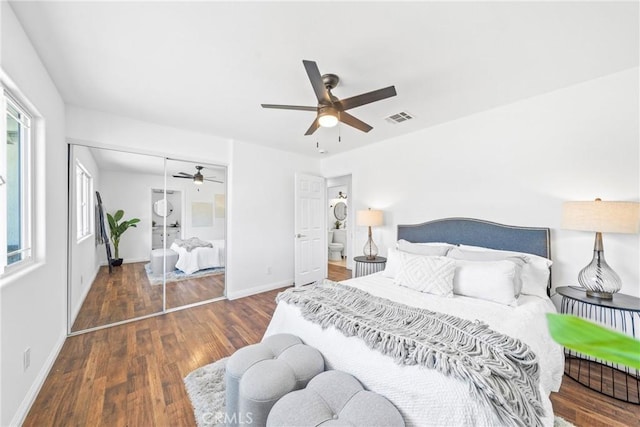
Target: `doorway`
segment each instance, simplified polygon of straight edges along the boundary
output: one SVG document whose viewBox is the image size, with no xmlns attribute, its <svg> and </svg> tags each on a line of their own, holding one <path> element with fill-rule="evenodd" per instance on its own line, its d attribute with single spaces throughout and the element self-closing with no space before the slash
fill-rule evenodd
<svg viewBox="0 0 640 427">
<path fill-rule="evenodd" d="M 327 204 L 328 264 L 329 271 L 336 267 L 351 270 L 353 269 L 353 233 L 355 224 L 353 208 L 350 202 L 352 199 L 352 182 L 351 175 L 338 176 L 340 177 L 328 178 L 326 181 Z"/>
</svg>

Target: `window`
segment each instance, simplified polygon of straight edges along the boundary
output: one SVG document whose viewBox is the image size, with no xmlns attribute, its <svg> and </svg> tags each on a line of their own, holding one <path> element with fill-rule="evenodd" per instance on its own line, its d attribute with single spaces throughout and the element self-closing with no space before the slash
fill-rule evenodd
<svg viewBox="0 0 640 427">
<path fill-rule="evenodd" d="M 84 166 L 80 162 L 76 160 L 76 166 L 75 170 L 76 180 L 76 207 L 77 229 L 77 240 L 79 241 L 93 234 L 93 227 L 94 207 L 92 202 L 93 188 L 93 179 Z"/>
<path fill-rule="evenodd" d="M 8 267 L 31 259 L 32 243 L 32 222 L 31 151 L 32 143 L 31 124 L 32 118 L 23 107 L 5 92 L 3 99 L 6 113 L 6 137 L 1 140 L 3 153 L 0 157 L 0 183 L 4 189 L 0 194 L 4 199 L 0 204 L 5 207 L 4 212 L 0 212 L 0 219 L 7 219 L 0 222 L 6 224 L 1 236 L 6 236 L 6 242 L 0 242 L 5 248 L 0 253 L 4 255 L 0 261 L 0 273 Z"/>
</svg>

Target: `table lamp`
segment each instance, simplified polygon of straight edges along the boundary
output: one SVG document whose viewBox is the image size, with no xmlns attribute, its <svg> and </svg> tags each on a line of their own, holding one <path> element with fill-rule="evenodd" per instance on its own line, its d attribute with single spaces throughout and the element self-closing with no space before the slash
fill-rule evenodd
<svg viewBox="0 0 640 427">
<path fill-rule="evenodd" d="M 621 233 L 638 233 L 640 226 L 640 202 L 613 202 L 603 201 L 599 198 L 594 201 L 578 201 L 564 202 L 563 207 L 562 228 L 574 230 L 591 231 L 596 233 L 592 261 L 579 272 L 578 279 L 579 284 L 586 289 L 587 295 L 604 299 L 611 299 L 614 293 L 618 292 L 622 286 L 621 279 L 605 261 L 602 236 L 602 232 Z"/>
<path fill-rule="evenodd" d="M 368 226 L 368 239 L 364 247 L 364 255 L 370 260 L 375 259 L 378 253 L 378 249 L 372 239 L 372 233 L 371 226 L 379 226 L 383 225 L 383 212 L 379 210 L 371 210 L 370 208 L 367 210 L 359 210 L 356 214 L 356 224 L 359 226 Z"/>
</svg>

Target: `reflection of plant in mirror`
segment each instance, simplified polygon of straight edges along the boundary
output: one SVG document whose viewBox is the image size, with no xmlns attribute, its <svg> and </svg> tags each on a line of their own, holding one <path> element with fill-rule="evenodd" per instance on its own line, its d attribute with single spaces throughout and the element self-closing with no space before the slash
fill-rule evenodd
<svg viewBox="0 0 640 427">
<path fill-rule="evenodd" d="M 110 230 L 110 236 L 113 243 L 114 249 L 114 255 L 115 259 L 119 259 L 119 242 L 122 235 L 130 227 L 136 227 L 136 224 L 140 222 L 140 219 L 136 218 L 119 222 L 123 218 L 124 214 L 124 210 L 118 210 L 113 216 L 107 212 L 107 217 Z"/>
<path fill-rule="evenodd" d="M 560 344 L 572 350 L 611 362 L 617 363 L 640 370 L 640 341 L 626 335 L 574 316 L 570 315 L 548 313 L 547 318 L 549 331 L 553 339 Z"/>
</svg>

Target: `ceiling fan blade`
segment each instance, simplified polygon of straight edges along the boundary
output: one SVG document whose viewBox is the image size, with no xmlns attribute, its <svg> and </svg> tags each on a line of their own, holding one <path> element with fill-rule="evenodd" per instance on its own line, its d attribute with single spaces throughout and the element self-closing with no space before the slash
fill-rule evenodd
<svg viewBox="0 0 640 427">
<path fill-rule="evenodd" d="M 179 172 L 176 174 L 189 177 L 190 176 L 192 177 L 193 175 L 192 174 L 188 174 L 183 172 Z"/>
<path fill-rule="evenodd" d="M 317 116 L 316 118 L 313 122 L 309 128 L 306 132 L 305 135 L 311 135 L 319 128 L 319 124 Z"/>
<path fill-rule="evenodd" d="M 193 176 L 176 175 L 171 175 L 175 178 L 178 178 L 193 179 Z"/>
<path fill-rule="evenodd" d="M 224 183 L 224 182 L 219 180 L 207 178 L 204 178 L 205 181 L 207 181 L 219 183 Z"/>
<path fill-rule="evenodd" d="M 307 60 L 303 60 L 303 64 L 311 83 L 319 103 L 322 104 L 329 105 L 331 104 L 331 100 L 323 82 L 322 77 L 317 66 L 316 62 Z"/>
<path fill-rule="evenodd" d="M 340 100 L 339 103 L 344 111 L 353 108 L 384 99 L 398 95 L 397 94 L 394 86 L 390 86 L 385 88 L 373 91 L 352 97 Z"/>
<path fill-rule="evenodd" d="M 364 132 L 368 132 L 373 129 L 370 125 L 343 111 L 339 115 L 339 120 L 344 123 L 357 129 Z"/>
<path fill-rule="evenodd" d="M 317 111 L 317 107 L 303 106 L 286 105 L 268 104 L 261 104 L 262 108 L 279 109 L 295 110 L 306 111 Z"/>
</svg>

